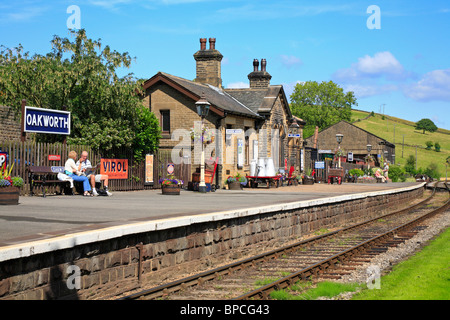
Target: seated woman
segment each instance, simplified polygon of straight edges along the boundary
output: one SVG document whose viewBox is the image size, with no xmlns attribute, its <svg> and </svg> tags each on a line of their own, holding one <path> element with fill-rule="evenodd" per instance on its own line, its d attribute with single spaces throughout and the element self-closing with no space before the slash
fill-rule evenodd
<svg viewBox="0 0 450 320">
<path fill-rule="evenodd" d="M 78 169 L 75 163 L 75 161 L 77 157 L 77 153 L 74 151 L 70 151 L 69 153 L 69 157 L 65 164 L 65 174 L 67 175 L 75 181 L 83 182 L 84 196 L 90 196 L 91 187 L 90 186 L 89 180 L 86 176 L 82 175 L 80 171 L 78 171 Z"/>
</svg>

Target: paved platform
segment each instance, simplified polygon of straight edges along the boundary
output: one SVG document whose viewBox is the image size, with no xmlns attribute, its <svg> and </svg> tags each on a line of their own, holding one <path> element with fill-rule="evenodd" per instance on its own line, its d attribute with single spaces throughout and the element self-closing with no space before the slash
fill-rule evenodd
<svg viewBox="0 0 450 320">
<path fill-rule="evenodd" d="M 376 192 L 388 191 L 419 185 L 415 183 L 361 184 L 345 184 L 339 185 L 316 184 L 264 189 L 245 189 L 241 191 L 225 190 L 218 190 L 213 193 L 202 194 L 195 192 L 183 190 L 180 196 L 172 196 L 162 195 L 160 190 L 147 190 L 131 192 L 114 192 L 113 197 L 100 197 L 66 196 L 51 195 L 44 198 L 40 196 L 31 197 L 27 196 L 20 197 L 19 206 L 8 206 L 0 207 L 0 247 L 14 246 L 35 241 L 41 242 L 50 239 L 77 233 L 89 233 L 91 237 L 98 231 L 113 227 L 115 230 L 129 226 L 151 221 L 168 220 L 172 221 L 203 214 L 203 219 L 207 219 L 204 214 L 226 212 L 237 209 L 247 209 L 252 210 L 260 207 L 294 203 L 304 201 Z"/>
</svg>

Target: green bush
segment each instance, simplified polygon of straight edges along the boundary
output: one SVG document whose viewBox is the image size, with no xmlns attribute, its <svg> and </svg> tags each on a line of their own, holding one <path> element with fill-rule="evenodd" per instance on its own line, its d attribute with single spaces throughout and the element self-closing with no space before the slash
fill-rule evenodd
<svg viewBox="0 0 450 320">
<path fill-rule="evenodd" d="M 434 143 L 431 141 L 427 141 L 426 144 L 426 148 L 427 150 L 431 150 L 432 146 L 433 148 Z"/>
<path fill-rule="evenodd" d="M 406 180 L 406 172 L 403 168 L 398 165 L 391 165 L 389 168 L 389 172 L 388 174 L 390 179 L 394 182 L 398 182 L 399 180 L 403 182 L 407 181 Z"/>
<path fill-rule="evenodd" d="M 430 163 L 428 167 L 425 169 L 424 174 L 428 176 L 433 178 L 434 179 L 440 179 L 440 173 L 438 172 L 438 168 L 437 164 L 432 162 L 433 163 Z"/>
<path fill-rule="evenodd" d="M 359 177 L 364 175 L 364 171 L 360 169 L 352 169 L 349 171 L 349 175 L 353 176 L 355 175 Z"/>
<path fill-rule="evenodd" d="M 410 155 L 407 159 L 404 168 L 406 172 L 412 175 L 414 175 L 416 174 L 415 170 L 415 166 L 416 162 L 414 155 Z"/>
<path fill-rule="evenodd" d="M 435 146 L 435 150 L 436 152 L 440 152 L 441 147 L 439 143 L 437 142 L 433 145 Z"/>
</svg>

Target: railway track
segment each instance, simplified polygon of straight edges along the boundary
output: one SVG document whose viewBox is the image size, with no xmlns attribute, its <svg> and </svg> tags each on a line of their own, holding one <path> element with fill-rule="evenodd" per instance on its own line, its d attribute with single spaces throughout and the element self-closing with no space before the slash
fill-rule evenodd
<svg viewBox="0 0 450 320">
<path fill-rule="evenodd" d="M 434 188 L 432 194 L 424 200 L 410 207 L 400 210 L 348 227 L 316 236 L 306 240 L 211 270 L 120 298 L 119 300 L 154 299 L 181 300 L 268 299 L 271 291 L 288 288 L 298 281 L 322 278 L 328 278 L 337 279 L 347 274 L 360 265 L 369 262 L 371 258 L 409 239 L 426 226 L 422 224 L 424 220 L 440 212 L 447 210 L 450 206 L 450 199 L 439 201 L 435 199 L 436 189 Z"/>
</svg>

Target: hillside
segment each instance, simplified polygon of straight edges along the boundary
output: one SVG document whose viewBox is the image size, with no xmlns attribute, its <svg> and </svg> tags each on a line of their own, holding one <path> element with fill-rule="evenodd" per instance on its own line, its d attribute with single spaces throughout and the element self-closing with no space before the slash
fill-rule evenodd
<svg viewBox="0 0 450 320">
<path fill-rule="evenodd" d="M 352 121 L 356 121 L 353 124 L 378 136 L 396 145 L 396 164 L 404 165 L 408 156 L 411 155 L 415 156 L 416 152 L 416 144 L 417 146 L 417 167 L 427 168 L 432 162 L 437 165 L 441 176 L 445 178 L 445 172 L 446 168 L 445 163 L 446 158 L 450 155 L 450 130 L 440 128 L 437 132 L 431 133 L 427 132 L 424 134 L 420 131 L 415 129 L 415 123 L 410 121 L 389 116 L 384 116 L 384 121 L 382 115 L 375 113 L 374 116 L 368 117 L 371 113 L 352 109 Z M 426 150 L 426 141 L 438 142 L 441 146 L 441 152 L 436 152 L 433 146 L 432 150 Z"/>
</svg>

